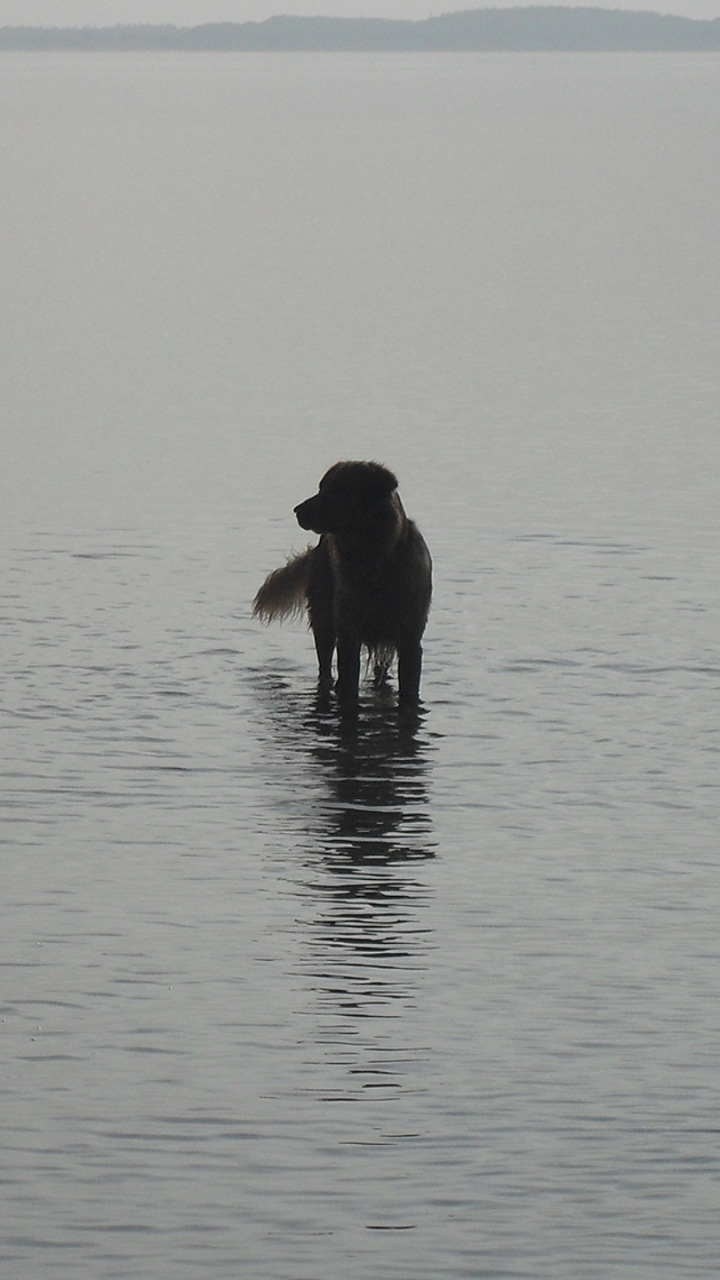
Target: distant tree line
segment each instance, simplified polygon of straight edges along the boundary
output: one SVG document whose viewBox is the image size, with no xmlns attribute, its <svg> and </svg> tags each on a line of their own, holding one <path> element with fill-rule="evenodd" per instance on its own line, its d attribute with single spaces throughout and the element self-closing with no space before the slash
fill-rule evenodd
<svg viewBox="0 0 720 1280">
<path fill-rule="evenodd" d="M 601 9 L 533 6 L 520 8 L 467 10 L 417 21 L 364 18 L 338 18 L 277 16 L 262 22 L 212 23 L 183 29 L 172 25 L 146 25 L 78 28 L 0 27 L 0 50 L 13 51 L 481 51 L 720 51 L 720 19 L 700 20 L 648 12 Z"/>
</svg>

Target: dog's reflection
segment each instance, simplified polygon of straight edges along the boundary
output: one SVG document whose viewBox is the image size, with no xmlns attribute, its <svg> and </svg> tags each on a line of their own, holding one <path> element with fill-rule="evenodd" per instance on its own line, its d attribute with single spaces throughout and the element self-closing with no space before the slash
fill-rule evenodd
<svg viewBox="0 0 720 1280">
<path fill-rule="evenodd" d="M 423 717 L 421 712 L 409 720 L 399 722 L 391 699 L 375 693 L 361 720 L 336 719 L 328 712 L 323 698 L 317 699 L 311 720 L 315 733 L 308 751 L 321 769 L 328 788 L 328 803 L 321 811 L 323 833 L 331 860 L 363 866 L 406 862 L 433 856 L 426 781 L 428 742 L 422 736 Z"/>
<path fill-rule="evenodd" d="M 409 994 L 415 972 L 424 966 L 429 943 L 424 908 L 430 891 L 421 865 L 434 857 L 435 849 L 428 799 L 428 776 L 433 745 L 422 709 L 409 719 L 398 718 L 394 696 L 376 689 L 364 699 L 359 717 L 350 721 L 337 715 L 324 696 L 299 697 L 287 682 L 267 673 L 255 684 L 269 717 L 275 744 L 288 763 L 288 748 L 308 779 L 307 800 L 298 797 L 298 863 L 293 879 L 311 909 L 310 949 L 317 992 L 346 1014 L 374 1011 Z"/>
</svg>

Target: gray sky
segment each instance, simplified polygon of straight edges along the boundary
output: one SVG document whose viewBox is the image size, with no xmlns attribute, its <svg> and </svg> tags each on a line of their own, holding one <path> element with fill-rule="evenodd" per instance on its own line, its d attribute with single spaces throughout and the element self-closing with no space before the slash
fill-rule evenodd
<svg viewBox="0 0 720 1280">
<path fill-rule="evenodd" d="M 179 26 L 195 25 L 204 22 L 261 20 L 278 13 L 317 14 L 344 16 L 371 16 L 420 19 L 433 14 L 483 6 L 475 0 L 394 0 L 0 0 L 0 25 L 101 26 L 122 23 L 173 23 Z M 607 8 L 643 9 L 700 18 L 720 17 L 720 0 L 585 0 Z M 512 7 L 519 0 L 491 0 L 489 7 Z"/>
</svg>

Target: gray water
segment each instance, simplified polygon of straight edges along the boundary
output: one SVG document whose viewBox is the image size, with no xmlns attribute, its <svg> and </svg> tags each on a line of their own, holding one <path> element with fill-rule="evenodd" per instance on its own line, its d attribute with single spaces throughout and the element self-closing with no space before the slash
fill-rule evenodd
<svg viewBox="0 0 720 1280">
<path fill-rule="evenodd" d="M 514 1280 L 675 1280 L 716 1275 L 720 1238 L 720 719 L 720 232 L 720 56 L 483 55 L 7 56 L 0 60 L 3 338 L 0 344 L 2 732 L 1 988 L 2 1272 L 10 1277 L 301 1280 L 510 1277 Z M 248 616 L 259 581 L 306 541 L 291 512 L 335 459 L 376 458 L 391 466 L 434 554 L 436 580 L 418 725 L 399 725 L 392 696 L 365 690 L 356 734 L 315 704 L 313 644 L 301 623 L 266 631 Z"/>
</svg>

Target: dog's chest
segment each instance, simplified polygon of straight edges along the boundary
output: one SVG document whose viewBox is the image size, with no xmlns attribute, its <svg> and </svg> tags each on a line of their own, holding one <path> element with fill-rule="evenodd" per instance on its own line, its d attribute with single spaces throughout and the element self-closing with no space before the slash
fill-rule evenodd
<svg viewBox="0 0 720 1280">
<path fill-rule="evenodd" d="M 398 606 L 398 588 L 397 575 L 392 564 L 379 565 L 350 563 L 338 556 L 334 562 L 335 608 L 338 623 L 351 625 L 369 644 L 391 639 L 396 629 L 396 618 Z"/>
</svg>

